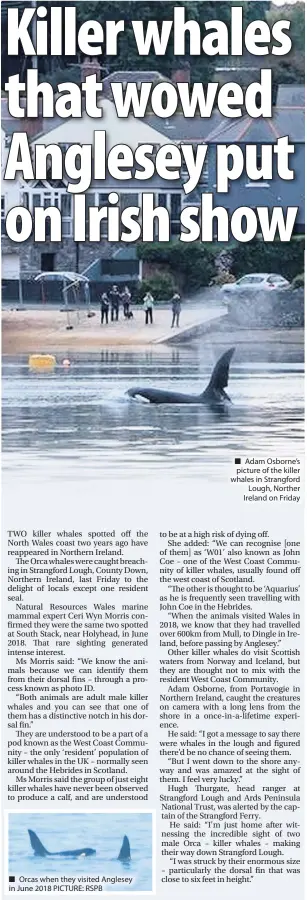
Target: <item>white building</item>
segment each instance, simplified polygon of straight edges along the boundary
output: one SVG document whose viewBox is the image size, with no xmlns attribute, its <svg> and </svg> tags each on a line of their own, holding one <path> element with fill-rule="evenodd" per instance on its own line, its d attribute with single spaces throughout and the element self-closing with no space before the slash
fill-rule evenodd
<svg viewBox="0 0 307 900">
<path fill-rule="evenodd" d="M 22 201 L 32 213 L 36 206 L 47 207 L 51 205 L 59 206 L 62 214 L 62 244 L 35 244 L 30 240 L 26 245 L 20 245 L 23 262 L 28 272 L 59 269 L 76 270 L 76 251 L 78 255 L 78 268 L 82 271 L 100 258 L 112 255 L 112 246 L 106 242 L 105 224 L 102 223 L 100 244 L 82 243 L 77 248 L 73 239 L 73 210 L 72 195 L 67 192 L 65 175 L 62 181 L 55 182 L 54 180 L 34 181 L 23 185 Z M 173 143 L 169 136 L 161 133 L 156 129 L 132 116 L 122 119 L 118 118 L 114 104 L 104 98 L 101 102 L 103 117 L 91 119 L 85 112 L 81 119 L 57 120 L 54 128 L 34 139 L 31 146 L 57 144 L 65 151 L 73 144 L 94 144 L 94 131 L 102 130 L 106 132 L 107 150 L 120 144 L 127 144 L 133 152 L 141 144 L 153 144 L 155 153 L 161 146 Z M 105 180 L 92 182 L 86 193 L 86 203 L 88 207 L 107 205 L 109 193 L 115 190 L 119 195 L 119 204 L 122 209 L 129 206 L 141 206 L 141 196 L 146 192 L 154 193 L 156 205 L 165 206 L 170 213 L 171 231 L 173 235 L 178 234 L 183 192 L 181 181 L 166 181 L 156 175 L 148 181 L 125 180 L 117 182 L 108 175 Z"/>
<path fill-rule="evenodd" d="M 13 182 L 4 181 L 4 175 L 8 152 L 8 150 L 5 132 L 1 128 L 1 224 L 2 246 L 1 263 L 2 261 L 2 279 L 19 279 L 20 261 L 19 247 L 14 245 L 6 239 L 5 221 L 8 211 L 14 207 L 20 205 L 21 187 L 19 179 Z"/>
</svg>

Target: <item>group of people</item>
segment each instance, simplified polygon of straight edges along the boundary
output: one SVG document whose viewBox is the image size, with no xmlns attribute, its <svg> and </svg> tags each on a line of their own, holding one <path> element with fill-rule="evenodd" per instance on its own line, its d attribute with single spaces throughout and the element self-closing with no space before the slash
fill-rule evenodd
<svg viewBox="0 0 307 900">
<path fill-rule="evenodd" d="M 179 323 L 181 310 L 181 298 L 178 293 L 174 293 L 173 297 L 171 298 L 172 318 L 172 322 L 171 327 L 173 328 L 175 326 L 179 327 Z M 155 301 L 151 293 L 147 292 L 143 300 L 143 308 L 145 312 L 145 324 L 153 324 L 153 310 Z"/>
<path fill-rule="evenodd" d="M 108 324 L 109 320 L 109 312 L 111 308 L 111 321 L 118 321 L 120 307 L 122 304 L 124 318 L 129 319 L 133 318 L 133 314 L 131 310 L 131 292 L 126 284 L 121 294 L 116 284 L 112 288 L 109 293 L 104 292 L 101 297 L 101 324 Z M 143 309 L 145 313 L 145 324 L 153 324 L 153 312 L 155 301 L 151 293 L 148 290 L 143 299 Z M 175 326 L 179 327 L 179 323 L 181 310 L 181 296 L 175 292 L 171 299 L 172 317 L 172 321 L 171 328 Z"/>
<path fill-rule="evenodd" d="M 125 285 L 124 290 L 120 293 L 117 285 L 114 285 L 109 293 L 104 292 L 101 297 L 100 310 L 101 308 L 101 324 L 108 324 L 109 320 L 109 312 L 111 308 L 111 321 L 118 321 L 120 305 L 122 304 L 123 310 L 124 318 L 128 319 L 133 317 L 130 307 L 131 303 L 131 294 L 127 285 Z"/>
</svg>

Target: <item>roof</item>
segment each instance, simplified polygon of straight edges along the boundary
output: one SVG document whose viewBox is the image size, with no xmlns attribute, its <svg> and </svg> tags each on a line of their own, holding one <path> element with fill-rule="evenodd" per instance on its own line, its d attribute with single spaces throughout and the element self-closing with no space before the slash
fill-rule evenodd
<svg viewBox="0 0 307 900">
<path fill-rule="evenodd" d="M 274 273 L 270 273 L 264 272 L 266 273 L 260 272 L 256 272 L 258 273 L 251 272 L 253 273 L 248 273 L 244 276 L 242 277 L 246 278 L 250 277 L 265 278 L 269 277 L 271 274 L 275 274 Z M 240 279 L 239 279 L 237 280 L 242 280 Z"/>
<path fill-rule="evenodd" d="M 293 143 L 304 143 L 305 139 L 305 122 L 304 109 L 291 107 L 279 108 L 275 107 L 272 118 L 264 119 L 265 118 L 254 119 L 247 115 L 237 120 L 232 120 L 226 124 L 226 119 L 221 123 L 217 129 L 213 129 L 207 138 L 209 143 L 238 143 L 259 143 L 263 144 L 268 143 L 275 143 L 278 138 L 284 137 L 286 134 Z"/>
<path fill-rule="evenodd" d="M 305 109 L 305 85 L 288 84 L 283 85 L 279 85 L 277 93 L 276 107 L 280 108 L 287 107 L 297 108 L 297 107 Z"/>
<path fill-rule="evenodd" d="M 83 274 L 67 271 L 45 271 L 40 273 L 35 277 L 34 281 L 40 281 L 46 279 L 55 280 L 60 279 L 69 281 L 73 283 L 77 281 L 87 283 L 88 279 Z"/>
<path fill-rule="evenodd" d="M 305 137 L 305 90 L 304 85 L 279 85 L 278 90 L 276 104 L 273 108 L 273 117 L 254 119 L 247 115 L 239 119 L 226 119 L 220 116 L 220 122 L 214 127 L 213 116 L 211 120 L 213 126 L 206 137 L 210 143 L 270 143 L 286 135 L 295 143 L 304 143 Z"/>
<path fill-rule="evenodd" d="M 28 137 L 32 138 L 36 135 L 41 132 L 43 123 L 46 132 L 49 128 L 53 120 L 49 118 L 44 120 L 44 124 L 41 114 L 36 117 L 27 117 L 21 118 L 13 117 L 9 111 L 8 106 L 8 99 L 6 95 L 5 97 L 1 97 L 1 122 L 2 128 L 6 135 L 10 136 L 14 133 L 21 130 L 27 133 Z M 21 96 L 20 101 L 19 100 L 21 108 L 25 108 L 26 104 L 26 98 Z"/>
<path fill-rule="evenodd" d="M 133 178 L 125 180 L 120 180 L 113 178 L 107 172 L 105 180 L 92 179 L 88 192 L 95 190 L 104 193 L 108 193 L 114 191 L 121 194 L 126 192 L 139 193 L 144 193 L 147 191 L 171 192 L 183 189 L 183 183 L 181 178 L 164 179 L 156 173 L 148 180 Z M 72 183 L 71 178 L 69 183 Z"/>
<path fill-rule="evenodd" d="M 91 118 L 85 112 L 81 118 L 65 120 L 48 132 L 33 140 L 32 144 L 47 144 L 51 143 L 70 144 L 76 143 L 80 144 L 93 143 L 94 137 L 94 131 L 104 130 L 107 134 L 107 144 L 109 149 L 121 143 L 125 143 L 134 151 L 140 143 L 148 143 L 159 145 L 164 145 L 172 142 L 172 138 L 166 138 L 162 132 L 155 129 L 143 121 L 135 118 L 131 115 L 123 120 L 117 117 L 115 106 L 111 101 L 104 99 L 99 104 L 103 110 L 103 116 L 99 118 Z"/>
<path fill-rule="evenodd" d="M 108 194 L 112 191 L 116 192 L 120 194 L 125 193 L 137 194 L 154 191 L 164 193 L 174 192 L 183 190 L 183 182 L 181 178 L 168 179 L 164 179 L 156 173 L 148 180 L 134 178 L 123 180 L 114 179 L 107 171 L 105 180 L 99 179 L 92 179 L 86 193 L 98 192 L 104 194 Z M 60 185 L 55 181 L 40 180 L 30 181 L 24 183 L 26 191 L 37 191 L 41 189 L 47 191 L 51 189 L 66 188 L 68 183 L 71 184 L 77 183 L 77 179 L 68 179 L 65 175 Z"/>
<path fill-rule="evenodd" d="M 116 83 L 155 83 L 163 81 L 170 81 L 167 77 L 162 76 L 160 72 L 154 70 L 152 71 L 129 70 L 127 71 L 119 71 L 108 74 L 103 80 L 103 95 L 108 99 L 113 99 L 113 95 L 111 89 L 111 84 Z"/>
<path fill-rule="evenodd" d="M 165 193 L 172 193 L 183 192 L 184 183 L 181 177 L 172 179 L 164 179 L 156 173 L 149 179 L 139 179 L 133 176 L 131 179 L 121 180 L 113 178 L 107 171 L 105 180 L 99 179 L 92 179 L 90 184 L 84 193 L 89 194 L 96 192 L 102 194 L 108 194 L 113 191 L 119 194 L 138 195 L 148 192 Z M 23 182 L 22 186 L 26 192 L 36 192 L 40 190 L 47 191 L 61 189 L 66 189 L 68 184 L 73 184 L 77 182 L 77 179 L 69 179 L 64 175 L 62 182 L 42 180 L 38 180 Z"/>
<path fill-rule="evenodd" d="M 224 122 L 232 121 L 224 118 L 216 108 L 210 118 L 201 118 L 199 115 L 192 118 L 186 118 L 180 112 L 169 119 L 161 119 L 153 113 L 148 114 L 143 121 L 162 132 L 167 137 L 169 141 L 201 143 L 205 142 L 210 132 L 218 127 Z"/>
<path fill-rule="evenodd" d="M 6 97 L 1 97 L 1 126 L 5 134 L 11 134 L 20 129 L 20 123 L 22 121 L 11 116 L 8 109 L 8 101 Z M 24 105 L 21 99 L 21 106 Z"/>
</svg>

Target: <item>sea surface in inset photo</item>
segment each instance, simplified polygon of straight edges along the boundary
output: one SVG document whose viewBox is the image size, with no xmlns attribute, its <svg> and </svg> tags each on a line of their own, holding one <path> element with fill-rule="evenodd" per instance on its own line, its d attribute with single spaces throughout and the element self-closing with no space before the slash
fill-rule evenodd
<svg viewBox="0 0 307 900">
<path fill-rule="evenodd" d="M 214 409 L 204 405 L 156 405 L 127 397 L 127 390 L 132 387 L 152 387 L 198 394 L 205 389 L 216 361 L 231 344 L 225 342 L 211 347 L 199 340 L 188 346 L 164 347 L 162 352 L 154 348 L 132 351 L 104 350 L 99 353 L 69 354 L 70 366 L 62 366 L 66 353 L 58 353 L 56 365 L 50 371 L 32 370 L 28 364 L 28 357 L 3 357 L 3 470 L 17 479 L 28 477 L 35 482 L 46 478 L 62 479 L 143 476 L 166 473 L 184 477 L 210 477 L 219 479 L 229 454 L 294 457 L 303 447 L 303 346 L 297 342 L 240 342 L 231 362 L 227 392 L 232 401 Z"/>
<path fill-rule="evenodd" d="M 115 884 L 102 880 L 103 891 L 127 890 L 134 891 L 152 891 L 152 817 L 150 813 L 59 813 L 29 813 L 9 814 L 9 875 L 22 876 L 86 876 L 114 879 Z M 35 832 L 43 845 L 50 854 L 82 848 L 91 848 L 96 850 L 95 854 L 73 858 L 68 856 L 41 856 L 35 855 L 30 843 L 28 829 Z M 131 860 L 121 861 L 118 858 L 124 835 L 128 835 L 131 851 Z M 124 883 L 119 879 L 125 879 Z"/>
</svg>

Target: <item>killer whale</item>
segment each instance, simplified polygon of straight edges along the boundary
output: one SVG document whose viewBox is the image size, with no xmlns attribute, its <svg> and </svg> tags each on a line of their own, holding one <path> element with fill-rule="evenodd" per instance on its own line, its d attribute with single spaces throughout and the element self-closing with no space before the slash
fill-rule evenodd
<svg viewBox="0 0 307 900">
<path fill-rule="evenodd" d="M 131 856 L 130 845 L 128 837 L 125 835 L 123 839 L 122 845 L 118 856 L 118 860 L 123 861 L 125 861 L 130 860 Z"/>
<path fill-rule="evenodd" d="M 83 856 L 88 856 L 95 855 L 96 851 L 91 848 L 83 848 L 76 850 L 72 850 L 51 852 L 46 849 L 34 831 L 28 830 L 31 845 L 35 855 L 40 857 L 53 856 L 60 856 L 64 857 L 77 858 Z"/>
<path fill-rule="evenodd" d="M 228 385 L 229 371 L 230 362 L 236 348 L 232 347 L 221 356 L 214 367 L 209 383 L 205 390 L 199 395 L 193 395 L 170 391 L 152 388 L 130 388 L 127 393 L 132 398 L 141 398 L 155 404 L 204 404 L 209 405 L 219 404 L 226 401 L 231 402 L 225 390 Z"/>
<path fill-rule="evenodd" d="M 91 848 L 83 848 L 75 850 L 68 850 L 52 852 L 49 851 L 45 848 L 35 832 L 29 829 L 28 832 L 30 839 L 31 846 L 35 855 L 41 857 L 58 856 L 75 859 L 82 857 L 88 857 L 96 854 L 96 850 Z M 118 856 L 118 860 L 123 861 L 129 860 L 131 857 L 130 845 L 128 837 L 125 835 L 123 839 L 122 845 Z"/>
</svg>

